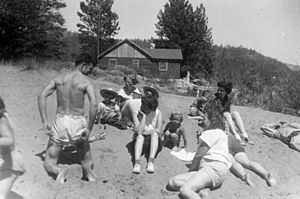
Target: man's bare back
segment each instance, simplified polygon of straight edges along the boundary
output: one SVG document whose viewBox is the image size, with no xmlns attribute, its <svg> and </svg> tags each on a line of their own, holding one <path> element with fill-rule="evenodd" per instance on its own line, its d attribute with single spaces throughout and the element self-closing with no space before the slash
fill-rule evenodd
<svg viewBox="0 0 300 199">
<path fill-rule="evenodd" d="M 89 135 L 92 130 L 97 111 L 97 104 L 93 84 L 78 70 L 65 73 L 59 75 L 46 86 L 39 96 L 38 101 L 39 109 L 44 128 L 48 131 L 51 131 L 49 140 L 45 156 L 44 167 L 48 174 L 56 176 L 56 180 L 60 183 L 64 183 L 67 172 L 66 168 L 60 168 L 57 164 L 59 153 L 64 145 L 71 145 L 76 147 L 80 154 L 82 154 L 81 160 L 84 177 L 91 181 L 96 181 L 96 176 L 92 170 L 93 164 L 91 156 L 91 152 L 88 140 Z M 57 98 L 57 114 L 52 124 L 50 125 L 48 118 L 46 107 L 46 98 L 53 94 L 56 91 Z M 87 95 L 89 102 L 89 114 L 88 121 L 87 123 L 84 117 L 85 111 L 85 95 Z"/>
<path fill-rule="evenodd" d="M 56 90 L 57 100 L 57 113 L 64 115 L 83 116 L 85 113 L 85 105 L 84 101 L 85 99 L 85 95 L 87 95 L 90 103 L 89 112 L 89 120 L 87 128 L 89 132 L 92 130 L 93 124 L 96 115 L 96 111 L 97 106 L 96 99 L 93 86 L 87 78 L 80 71 L 76 70 L 76 71 L 69 72 L 58 75 L 57 77 L 48 84 L 41 94 L 39 98 L 39 108 L 41 115 L 42 121 L 46 129 L 50 130 L 46 108 L 46 97 L 52 95 Z"/>
<path fill-rule="evenodd" d="M 90 84 L 86 77 L 83 75 L 78 71 L 73 71 L 75 72 L 67 73 L 63 74 L 54 79 L 56 87 L 57 101 L 57 113 L 69 115 L 83 115 L 85 114 L 84 105 L 85 94 L 87 93 L 87 89 Z"/>
</svg>

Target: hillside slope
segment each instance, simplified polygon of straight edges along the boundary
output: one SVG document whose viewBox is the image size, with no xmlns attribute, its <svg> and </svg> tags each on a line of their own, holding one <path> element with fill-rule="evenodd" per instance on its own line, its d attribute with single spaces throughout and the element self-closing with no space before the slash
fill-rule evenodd
<svg viewBox="0 0 300 199">
<path fill-rule="evenodd" d="M 134 198 L 165 199 L 177 198 L 177 193 L 167 191 L 165 187 L 169 178 L 174 175 L 187 171 L 185 164 L 170 155 L 170 149 L 164 148 L 155 161 L 156 171 L 153 175 L 145 173 L 146 160 L 141 158 L 142 170 L 140 175 L 131 174 L 132 167 L 131 158 L 127 148 L 130 144 L 133 132 L 129 131 L 120 131 L 110 127 L 107 128 L 106 140 L 92 143 L 92 150 L 95 167 L 95 171 L 100 179 L 94 183 L 85 182 L 81 180 L 81 170 L 80 165 L 74 164 L 70 166 L 70 170 L 67 176 L 67 182 L 63 185 L 58 185 L 48 177 L 42 166 L 42 152 L 45 150 L 48 138 L 41 129 L 41 122 L 37 106 L 37 96 L 41 89 L 58 73 L 51 71 L 23 71 L 18 68 L 9 66 L 0 66 L 0 94 L 5 100 L 9 113 L 17 125 L 17 145 L 26 160 L 27 172 L 19 178 L 13 187 L 10 198 L 47 199 L 108 198 L 106 199 L 121 198 L 129 199 Z M 232 107 L 241 113 L 251 139 L 255 142 L 255 146 L 246 146 L 250 158 L 262 164 L 272 172 L 278 181 L 278 186 L 269 188 L 263 180 L 253 173 L 249 172 L 256 186 L 252 189 L 231 174 L 228 175 L 226 180 L 221 188 L 211 193 L 209 198 L 215 199 L 219 198 L 232 199 L 248 198 L 253 199 L 280 199 L 284 198 L 293 199 L 300 198 L 300 154 L 290 149 L 280 141 L 271 139 L 260 134 L 259 127 L 263 124 L 276 121 L 300 122 L 300 118 L 246 107 Z M 164 120 L 167 121 L 169 113 L 176 108 L 176 109 L 186 113 L 193 98 L 165 94 L 161 94 L 160 107 L 164 114 Z M 185 118 L 184 122 L 188 130 L 190 140 L 188 150 L 195 150 L 196 145 L 195 134 L 196 124 Z M 100 101 L 99 89 L 105 87 L 119 88 L 121 86 L 98 80 L 94 80 L 97 90 L 97 96 Z M 53 118 L 55 113 L 55 96 L 48 100 L 52 106 L 48 106 L 50 118 Z M 96 125 L 92 133 L 96 133 L 99 129 Z"/>
</svg>

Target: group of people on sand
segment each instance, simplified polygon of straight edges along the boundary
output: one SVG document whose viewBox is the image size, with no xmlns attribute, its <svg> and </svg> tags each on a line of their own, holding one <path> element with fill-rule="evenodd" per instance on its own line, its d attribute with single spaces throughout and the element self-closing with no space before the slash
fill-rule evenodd
<svg viewBox="0 0 300 199">
<path fill-rule="evenodd" d="M 67 147 L 72 146 L 79 155 L 81 162 L 83 173 L 83 178 L 89 181 L 95 181 L 97 177 L 93 171 L 93 164 L 90 146 L 90 142 L 103 138 L 103 135 L 97 136 L 90 136 L 94 124 L 98 123 L 111 125 L 120 129 L 131 129 L 135 132 L 134 163 L 133 173 L 140 173 L 140 158 L 145 144 L 149 144 L 150 152 L 147 167 L 147 173 L 154 173 L 154 161 L 159 145 L 159 137 L 161 137 L 162 119 L 162 115 L 158 107 L 158 101 L 159 95 L 156 89 L 147 86 L 143 87 L 143 93 L 133 85 L 137 84 L 135 75 L 129 75 L 124 78 L 125 86 L 117 93 L 109 89 L 101 89 L 100 93 L 104 99 L 104 101 L 97 103 L 93 85 L 83 74 L 86 68 L 82 67 L 70 72 L 64 73 L 59 75 L 49 83 L 41 93 L 38 99 L 39 108 L 44 128 L 48 132 L 50 137 L 45 155 L 44 167 L 48 174 L 53 177 L 60 183 L 64 183 L 66 179 L 67 169 L 59 166 L 57 164 L 60 151 Z M 57 109 L 54 121 L 50 124 L 47 113 L 46 98 L 56 91 L 57 101 Z M 85 95 L 90 102 L 89 107 L 88 118 L 85 117 Z"/>
<path fill-rule="evenodd" d="M 159 92 L 154 88 L 149 86 L 144 86 L 142 91 L 135 86 L 137 82 L 135 75 L 129 75 L 124 78 L 125 86 L 118 92 L 108 89 L 101 89 L 100 93 L 104 100 L 98 103 L 93 84 L 84 74 L 86 68 L 78 65 L 74 71 L 59 74 L 45 87 L 38 97 L 38 104 L 43 126 L 49 136 L 49 139 L 45 155 L 44 166 L 46 172 L 60 183 L 65 182 L 68 169 L 58 165 L 59 152 L 69 147 L 73 147 L 79 156 L 83 172 L 83 179 L 90 181 L 96 181 L 98 177 L 94 174 L 90 142 L 103 138 L 103 135 L 97 136 L 91 136 L 94 124 L 98 123 L 111 125 L 121 130 L 130 129 L 134 132 L 134 162 L 132 172 L 138 175 L 141 171 L 141 164 L 140 159 L 144 150 L 149 150 L 149 155 L 146 170 L 149 174 L 155 172 L 154 159 L 163 146 L 170 145 L 172 150 L 179 150 L 180 139 L 183 138 L 184 148 L 188 145 L 187 133 L 183 124 L 183 114 L 177 111 L 172 112 L 169 118 L 171 120 L 163 127 L 162 113 L 158 107 Z M 270 187 L 276 185 L 276 181 L 269 171 L 258 163 L 250 160 L 245 152 L 244 143 L 251 143 L 247 134 L 241 117 L 238 112 L 230 112 L 232 83 L 223 81 L 217 83 L 218 89 L 217 93 L 209 96 L 204 95 L 198 98 L 190 107 L 189 119 L 197 119 L 199 127 L 197 151 L 187 172 L 173 177 L 169 181 L 167 186 L 168 190 L 180 191 L 180 195 L 184 198 L 200 198 L 206 194 L 208 189 L 212 190 L 221 187 L 226 175 L 229 170 L 250 186 L 254 185 L 244 168 L 251 170 L 263 178 Z M 25 171 L 21 157 L 16 150 L 14 144 L 13 127 L 6 112 L 4 104 L 0 99 L 0 147 L 3 161 L 6 161 L 4 154 L 8 149 L 12 164 L 7 166 L 10 170 L 7 177 L 0 179 L 0 193 L 6 194 L 17 177 Z M 56 92 L 57 102 L 55 119 L 50 123 L 47 111 L 47 98 L 51 95 Z M 85 117 L 85 97 L 89 100 L 88 117 Z M 1 171 L 6 168 L 0 164 Z"/>
<path fill-rule="evenodd" d="M 202 129 L 199 134 L 199 139 L 198 148 L 195 155 L 188 172 L 175 176 L 169 180 L 167 188 L 170 190 L 180 191 L 180 195 L 184 198 L 200 198 L 206 196 L 209 189 L 212 190 L 220 187 L 225 179 L 226 174 L 229 170 L 239 178 L 244 181 L 250 186 L 254 186 L 254 183 L 250 180 L 250 175 L 245 172 L 244 168 L 246 168 L 261 176 L 266 182 L 268 186 L 275 186 L 277 182 L 268 170 L 258 163 L 250 160 L 246 154 L 241 136 L 237 132 L 235 128 L 236 126 L 238 128 L 246 142 L 250 142 L 249 138 L 245 130 L 241 117 L 238 112 L 230 113 L 230 94 L 232 90 L 232 82 L 221 81 L 217 83 L 218 88 L 218 92 L 207 99 L 203 96 L 201 96 L 201 104 L 199 101 L 199 108 L 196 110 L 191 106 L 189 115 L 191 119 L 196 119 L 199 121 L 199 125 Z M 205 106 L 203 108 L 203 102 L 205 102 Z"/>
</svg>

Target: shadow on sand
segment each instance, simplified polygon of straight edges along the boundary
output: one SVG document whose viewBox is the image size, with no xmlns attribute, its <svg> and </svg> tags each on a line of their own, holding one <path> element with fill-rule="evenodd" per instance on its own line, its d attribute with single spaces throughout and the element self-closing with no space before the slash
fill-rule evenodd
<svg viewBox="0 0 300 199">
<path fill-rule="evenodd" d="M 13 191 L 10 191 L 7 197 L 7 199 L 24 199 L 24 197 Z"/>
<path fill-rule="evenodd" d="M 151 137 L 149 136 L 145 136 L 143 148 L 141 156 L 143 156 L 144 155 L 147 160 L 149 159 L 150 151 Z M 135 147 L 135 139 L 133 139 L 133 140 L 126 144 L 126 149 L 127 147 L 128 152 L 131 156 L 131 160 L 133 166 L 134 165 L 135 159 L 134 149 Z M 161 141 L 160 139 L 158 149 L 155 158 L 156 158 L 159 152 L 162 150 L 163 146 Z"/>
</svg>

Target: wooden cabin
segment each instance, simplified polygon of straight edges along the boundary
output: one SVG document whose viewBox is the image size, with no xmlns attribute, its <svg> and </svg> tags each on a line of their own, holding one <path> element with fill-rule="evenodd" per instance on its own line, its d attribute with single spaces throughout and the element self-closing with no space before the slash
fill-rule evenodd
<svg viewBox="0 0 300 199">
<path fill-rule="evenodd" d="M 134 68 L 138 70 L 142 75 L 153 78 L 168 79 L 180 79 L 180 68 L 182 60 L 183 60 L 181 50 L 179 49 L 165 49 L 147 48 L 143 48 L 131 41 L 126 39 L 121 41 L 102 53 L 98 56 L 100 68 L 108 68 L 113 67 L 117 65 L 121 65 Z"/>
</svg>

